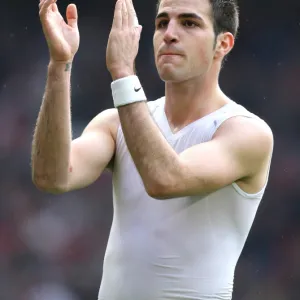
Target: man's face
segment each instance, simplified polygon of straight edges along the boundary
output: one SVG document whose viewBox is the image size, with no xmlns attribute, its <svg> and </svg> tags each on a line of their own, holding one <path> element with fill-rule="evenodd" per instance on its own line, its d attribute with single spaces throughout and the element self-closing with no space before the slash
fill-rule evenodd
<svg viewBox="0 0 300 300">
<path fill-rule="evenodd" d="M 181 82 L 205 74 L 211 66 L 215 52 L 214 48 L 215 42 L 215 37 L 211 15 L 211 6 L 208 0 L 162 0 L 159 7 L 155 25 L 156 27 L 153 40 L 156 66 L 161 79 L 165 81 Z"/>
</svg>

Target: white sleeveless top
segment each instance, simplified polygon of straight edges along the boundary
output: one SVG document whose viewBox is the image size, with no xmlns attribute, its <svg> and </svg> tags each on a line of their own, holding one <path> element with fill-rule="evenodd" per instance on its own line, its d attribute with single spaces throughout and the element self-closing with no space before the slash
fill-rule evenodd
<svg viewBox="0 0 300 300">
<path fill-rule="evenodd" d="M 265 188 L 256 194 L 248 194 L 243 191 L 234 183 L 206 196 L 198 196 L 161 200 L 151 198 L 146 192 L 141 179 L 126 146 L 121 127 L 119 127 L 113 176 L 113 200 L 114 212 L 112 225 L 104 260 L 102 281 L 99 293 L 99 300 L 161 300 L 165 299 L 180 300 L 228 300 L 232 298 L 234 275 L 236 265 L 251 227 Z M 173 134 L 169 126 L 164 110 L 165 97 L 149 103 L 149 108 L 153 118 L 169 143 L 177 153 L 181 152 L 194 145 L 211 140 L 218 127 L 226 120 L 234 116 L 243 116 L 257 119 L 263 121 L 243 107 L 232 101 L 216 111 L 190 124 L 178 132 Z"/>
</svg>

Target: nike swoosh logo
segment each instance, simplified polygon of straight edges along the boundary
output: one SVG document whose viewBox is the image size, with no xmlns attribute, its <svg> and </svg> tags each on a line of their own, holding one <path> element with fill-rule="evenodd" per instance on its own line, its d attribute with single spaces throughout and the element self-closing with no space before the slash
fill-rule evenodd
<svg viewBox="0 0 300 300">
<path fill-rule="evenodd" d="M 141 90 L 141 87 L 137 88 L 134 88 L 135 92 L 139 92 L 137 91 Z"/>
</svg>

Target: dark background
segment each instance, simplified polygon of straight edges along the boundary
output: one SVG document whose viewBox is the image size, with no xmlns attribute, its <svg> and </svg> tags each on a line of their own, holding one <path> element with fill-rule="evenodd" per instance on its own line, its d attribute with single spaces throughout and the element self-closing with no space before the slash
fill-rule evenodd
<svg viewBox="0 0 300 300">
<path fill-rule="evenodd" d="M 101 277 L 103 257 L 112 218 L 111 175 L 107 172 L 93 185 L 83 190 L 60 196 L 52 196 L 38 191 L 31 182 L 30 165 L 30 153 L 33 130 L 44 90 L 48 60 L 48 51 L 38 18 L 38 1 L 2 0 L 0 13 L 0 173 L 0 300 L 96 300 Z M 300 2 L 296 0 L 243 0 L 241 4 L 241 24 L 239 37 L 232 53 L 221 74 L 221 87 L 233 99 L 266 120 L 274 131 L 275 148 L 268 187 L 236 270 L 234 300 L 291 300 L 300 298 L 300 103 Z M 110 84 L 111 79 L 105 65 L 105 50 L 112 19 L 115 1 L 77 0 L 81 38 L 81 44 L 73 66 L 72 86 L 73 126 L 74 137 L 78 136 L 91 118 L 103 110 L 112 107 Z M 153 58 L 152 37 L 154 27 L 155 1 L 135 0 L 135 5 L 143 31 L 137 65 L 139 75 L 149 100 L 163 96 L 164 86 L 157 76 Z M 60 0 L 59 7 L 62 13 L 69 2 Z"/>
</svg>

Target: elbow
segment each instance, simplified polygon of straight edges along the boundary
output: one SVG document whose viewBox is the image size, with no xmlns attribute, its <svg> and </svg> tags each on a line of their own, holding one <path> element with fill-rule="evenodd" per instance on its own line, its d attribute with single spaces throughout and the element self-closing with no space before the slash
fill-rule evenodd
<svg viewBox="0 0 300 300">
<path fill-rule="evenodd" d="M 65 193 L 68 191 L 67 186 L 67 185 L 60 184 L 54 183 L 50 181 L 39 177 L 33 176 L 32 180 L 37 189 L 43 192 L 48 193 L 53 195 L 57 195 Z"/>
<path fill-rule="evenodd" d="M 145 185 L 147 194 L 152 198 L 160 200 L 167 200 L 172 198 L 176 198 L 176 193 L 174 188 L 171 187 L 174 185 L 168 184 L 165 182 L 156 182 L 149 185 Z"/>
</svg>

